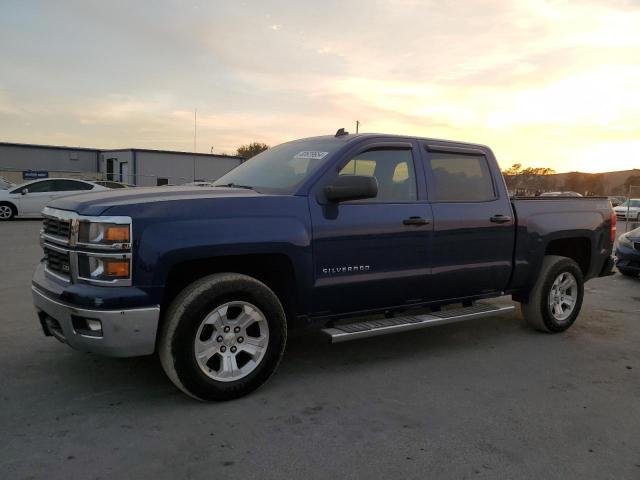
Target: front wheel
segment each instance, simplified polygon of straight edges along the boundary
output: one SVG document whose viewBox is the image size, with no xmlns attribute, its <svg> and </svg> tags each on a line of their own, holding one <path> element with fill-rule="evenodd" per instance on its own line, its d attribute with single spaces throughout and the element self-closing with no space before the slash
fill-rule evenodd
<svg viewBox="0 0 640 480">
<path fill-rule="evenodd" d="M 13 219 L 16 214 L 16 212 L 15 207 L 11 204 L 6 202 L 2 202 L 1 204 L 0 202 L 0 221 L 4 221 Z"/>
<path fill-rule="evenodd" d="M 584 283 L 582 271 L 574 260 L 566 257 L 548 255 L 544 257 L 542 267 L 537 280 L 529 295 L 528 302 L 521 302 L 521 310 L 527 323 L 537 330 L 550 333 L 557 333 L 567 330 L 574 322 L 580 312 L 584 293 Z"/>
<path fill-rule="evenodd" d="M 281 304 L 276 295 L 264 284 L 249 276 L 232 273 L 220 273 L 203 278 L 186 287 L 174 300 L 168 310 L 160 332 L 158 349 L 161 363 L 167 375 L 177 387 L 189 395 L 201 400 L 227 400 L 246 395 L 260 386 L 273 374 L 282 356 L 286 342 L 287 332 L 285 315 Z"/>
</svg>

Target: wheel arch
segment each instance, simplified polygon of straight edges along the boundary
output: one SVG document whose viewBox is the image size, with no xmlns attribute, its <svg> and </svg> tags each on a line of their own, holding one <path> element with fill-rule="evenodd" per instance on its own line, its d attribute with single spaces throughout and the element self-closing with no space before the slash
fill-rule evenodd
<svg viewBox="0 0 640 480">
<path fill-rule="evenodd" d="M 263 283 L 274 292 L 282 304 L 289 324 L 294 319 L 299 309 L 297 303 L 298 295 L 295 272 L 292 261 L 287 255 L 279 253 L 263 254 L 219 256 L 189 260 L 173 265 L 167 275 L 161 302 L 161 311 L 165 311 L 174 298 L 187 286 L 199 279 L 211 274 L 227 272 L 247 275 Z"/>
<path fill-rule="evenodd" d="M 546 246 L 544 256 L 553 255 L 560 256 L 569 258 L 575 261 L 581 269 L 584 277 L 588 276 L 591 265 L 592 249 L 591 239 L 587 237 L 568 237 L 551 240 Z"/>
<path fill-rule="evenodd" d="M 16 204 L 10 201 L 6 200 L 2 200 L 1 202 L 0 200 L 0 205 L 6 205 L 10 207 L 13 211 L 14 217 L 19 215 L 19 212 Z"/>
</svg>

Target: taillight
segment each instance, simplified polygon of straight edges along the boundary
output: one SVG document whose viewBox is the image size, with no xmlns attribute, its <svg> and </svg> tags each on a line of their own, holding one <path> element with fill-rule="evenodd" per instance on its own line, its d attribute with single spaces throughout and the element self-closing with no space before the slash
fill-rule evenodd
<svg viewBox="0 0 640 480">
<path fill-rule="evenodd" d="M 611 212 L 611 225 L 610 229 L 611 243 L 615 242 L 616 238 L 617 222 L 617 217 L 615 213 L 616 212 Z"/>
</svg>

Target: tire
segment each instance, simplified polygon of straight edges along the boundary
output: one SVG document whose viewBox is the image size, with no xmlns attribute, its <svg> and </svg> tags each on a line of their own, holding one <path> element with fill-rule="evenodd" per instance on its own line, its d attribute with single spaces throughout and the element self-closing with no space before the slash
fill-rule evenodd
<svg viewBox="0 0 640 480">
<path fill-rule="evenodd" d="M 6 221 L 11 220 L 17 215 L 17 211 L 16 207 L 12 204 L 8 202 L 0 202 L 0 221 Z"/>
<path fill-rule="evenodd" d="M 575 261 L 566 257 L 549 255 L 544 257 L 543 263 L 537 280 L 529 295 L 528 302 L 521 302 L 521 311 L 528 324 L 537 330 L 548 333 L 558 333 L 567 330 L 574 322 L 580 311 L 584 294 L 584 281 L 582 271 Z M 569 309 L 568 302 L 573 299 L 573 305 Z M 563 286 L 572 285 L 563 292 Z"/>
<path fill-rule="evenodd" d="M 285 313 L 277 296 L 264 284 L 249 276 L 233 273 L 218 273 L 200 279 L 186 287 L 173 301 L 168 309 L 161 327 L 158 346 L 159 357 L 166 374 L 177 387 L 187 394 L 199 400 L 224 401 L 244 396 L 264 384 L 275 371 L 283 355 L 287 336 L 287 327 Z"/>
<path fill-rule="evenodd" d="M 617 267 L 619 272 L 623 275 L 626 276 L 634 278 L 638 276 L 638 272 L 634 270 L 631 270 L 623 268 Z"/>
</svg>

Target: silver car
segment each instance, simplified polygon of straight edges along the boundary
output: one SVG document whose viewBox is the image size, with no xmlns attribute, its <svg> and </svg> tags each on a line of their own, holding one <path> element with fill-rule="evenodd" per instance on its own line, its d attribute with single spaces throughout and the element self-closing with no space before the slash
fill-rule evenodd
<svg viewBox="0 0 640 480">
<path fill-rule="evenodd" d="M 640 221 L 640 199 L 629 199 L 613 209 L 616 215 L 619 220 L 623 220 Z"/>
</svg>

